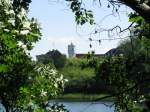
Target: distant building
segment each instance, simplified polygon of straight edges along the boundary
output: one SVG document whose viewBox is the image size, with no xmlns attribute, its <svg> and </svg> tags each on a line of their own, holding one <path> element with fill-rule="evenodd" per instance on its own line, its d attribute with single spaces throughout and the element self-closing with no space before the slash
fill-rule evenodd
<svg viewBox="0 0 150 112">
<path fill-rule="evenodd" d="M 79 53 L 75 53 L 75 44 L 74 46 L 72 42 L 71 44 L 68 45 L 68 53 L 69 57 L 83 58 L 87 56 L 89 54 Z M 114 56 L 118 56 L 122 54 L 119 50 L 119 48 L 113 48 L 111 49 L 105 53 L 103 54 L 95 54 L 92 56 L 97 57 L 103 57 L 112 56 L 110 57 Z"/>
<path fill-rule="evenodd" d="M 118 48 L 113 48 L 111 49 L 104 54 L 106 56 L 117 56 L 121 54 L 121 53 Z"/>
<path fill-rule="evenodd" d="M 92 56 L 97 57 L 104 57 L 111 56 L 109 57 L 118 56 L 122 54 L 119 50 L 118 48 L 113 48 L 111 49 L 105 53 L 103 54 L 95 54 Z M 87 54 L 75 54 L 75 57 L 80 58 L 84 58 Z"/>
<path fill-rule="evenodd" d="M 89 54 L 76 54 L 75 57 L 79 58 L 83 58 Z M 104 57 L 104 54 L 94 54 L 94 57 Z"/>
<path fill-rule="evenodd" d="M 69 46 L 68 44 L 68 53 L 69 57 L 75 57 L 75 44 L 74 46 L 72 42 Z"/>
</svg>

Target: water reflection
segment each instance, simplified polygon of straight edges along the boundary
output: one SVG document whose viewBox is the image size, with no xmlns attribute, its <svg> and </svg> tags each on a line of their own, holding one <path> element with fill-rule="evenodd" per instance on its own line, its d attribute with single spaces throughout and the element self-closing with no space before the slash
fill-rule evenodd
<svg viewBox="0 0 150 112">
<path fill-rule="evenodd" d="M 109 102 L 61 102 L 63 101 L 59 102 L 60 103 L 61 103 L 71 112 L 114 112 L 114 108 L 113 103 Z M 57 101 L 52 101 L 49 103 L 57 103 L 55 102 Z M 57 102 L 58 104 L 58 100 Z"/>
</svg>

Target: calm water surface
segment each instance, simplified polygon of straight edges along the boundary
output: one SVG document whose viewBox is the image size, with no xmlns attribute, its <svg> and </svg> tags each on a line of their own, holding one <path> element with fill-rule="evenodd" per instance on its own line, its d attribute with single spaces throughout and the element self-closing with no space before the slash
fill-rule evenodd
<svg viewBox="0 0 150 112">
<path fill-rule="evenodd" d="M 112 105 L 111 107 L 112 103 L 106 102 L 94 102 L 96 103 L 92 102 L 58 102 L 65 105 L 67 109 L 71 112 L 114 112 L 114 108 Z"/>
</svg>

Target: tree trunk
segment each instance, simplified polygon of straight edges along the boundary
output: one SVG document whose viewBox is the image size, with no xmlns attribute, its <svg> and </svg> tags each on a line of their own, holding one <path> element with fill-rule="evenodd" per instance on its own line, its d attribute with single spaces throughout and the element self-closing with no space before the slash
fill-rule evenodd
<svg viewBox="0 0 150 112">
<path fill-rule="evenodd" d="M 120 1 L 124 4 L 128 6 L 138 13 L 140 14 L 138 15 L 141 15 L 150 25 L 150 6 L 145 3 L 140 2 L 140 0 L 117 0 Z"/>
</svg>

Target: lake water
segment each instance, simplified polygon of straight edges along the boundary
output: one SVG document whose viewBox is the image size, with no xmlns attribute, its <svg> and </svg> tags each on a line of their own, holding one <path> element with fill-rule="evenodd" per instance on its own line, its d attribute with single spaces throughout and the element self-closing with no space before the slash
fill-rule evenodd
<svg viewBox="0 0 150 112">
<path fill-rule="evenodd" d="M 114 112 L 114 106 L 113 108 L 112 103 L 106 102 L 94 102 L 96 103 L 92 102 L 59 102 L 59 104 L 63 104 L 66 108 L 67 110 L 68 108 L 69 112 Z M 5 110 L 3 106 L 1 104 L 0 106 L 0 112 L 5 112 Z M 50 101 L 50 103 L 55 103 L 55 101 Z M 57 102 L 58 104 L 58 101 Z"/>
<path fill-rule="evenodd" d="M 112 106 L 112 103 L 106 102 L 58 102 L 64 105 L 70 112 L 114 112 L 114 106 Z"/>
</svg>

